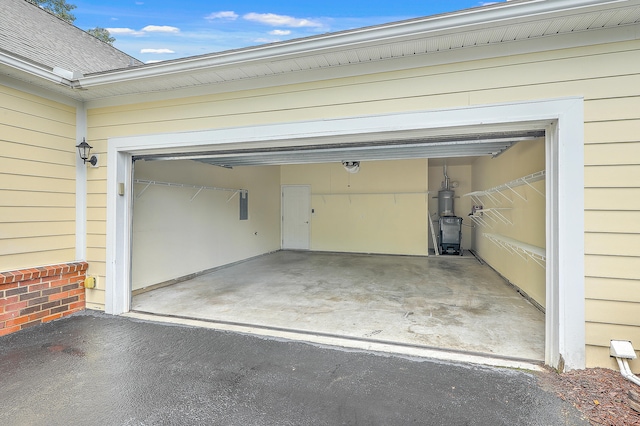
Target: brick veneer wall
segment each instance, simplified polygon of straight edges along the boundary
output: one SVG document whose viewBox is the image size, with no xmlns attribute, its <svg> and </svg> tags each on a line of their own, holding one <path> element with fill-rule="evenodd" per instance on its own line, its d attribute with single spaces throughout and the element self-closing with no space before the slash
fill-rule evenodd
<svg viewBox="0 0 640 426">
<path fill-rule="evenodd" d="M 59 318 L 85 309 L 85 296 L 84 281 L 88 266 L 87 262 L 78 262 L 4 272 L 0 272 L 0 336 Z"/>
</svg>

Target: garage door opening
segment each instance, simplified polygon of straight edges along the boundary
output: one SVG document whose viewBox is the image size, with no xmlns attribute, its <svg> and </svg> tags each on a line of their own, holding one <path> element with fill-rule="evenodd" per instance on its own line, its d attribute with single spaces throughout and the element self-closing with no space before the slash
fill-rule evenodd
<svg viewBox="0 0 640 426">
<path fill-rule="evenodd" d="M 572 164 L 563 169 L 558 168 L 566 152 L 559 149 L 564 139 L 568 145 L 575 146 L 580 138 L 575 139 L 575 134 L 566 133 L 571 127 L 575 131 L 581 127 L 580 114 L 563 114 L 565 124 L 571 123 L 576 126 L 558 126 L 555 121 L 542 120 L 492 125 L 483 124 L 461 128 L 460 123 L 465 121 L 460 116 L 468 112 L 454 110 L 442 113 L 432 112 L 387 116 L 381 120 L 391 119 L 394 123 L 389 131 L 380 133 L 380 116 L 345 120 L 351 124 L 357 123 L 359 130 L 345 132 L 344 123 L 303 123 L 306 130 L 302 139 L 291 134 L 291 128 L 284 124 L 284 133 L 277 125 L 254 129 L 238 129 L 240 133 L 247 134 L 247 142 L 239 146 L 235 129 L 206 132 L 206 140 L 187 142 L 194 134 L 144 137 L 147 141 L 141 141 L 136 138 L 124 138 L 112 145 L 114 150 L 117 173 L 109 175 L 112 181 L 132 179 L 127 185 L 129 196 L 114 200 L 113 208 L 125 213 L 126 222 L 116 220 L 124 234 L 134 228 L 134 247 L 128 246 L 124 254 L 148 253 L 136 240 L 135 235 L 141 223 L 133 223 L 143 200 L 158 186 L 150 185 L 142 196 L 136 200 L 134 214 L 130 215 L 134 196 L 139 197 L 139 183 L 133 184 L 134 179 L 153 181 L 157 177 L 137 175 L 145 172 L 143 164 L 148 163 L 154 167 L 165 168 L 160 177 L 175 182 L 185 182 L 192 174 L 185 169 L 167 170 L 179 163 L 194 163 L 198 160 L 198 165 L 218 173 L 241 172 L 234 179 L 227 173 L 228 181 L 215 180 L 211 186 L 229 189 L 239 194 L 245 193 L 248 197 L 248 220 L 239 220 L 239 206 L 234 199 L 221 191 L 192 190 L 187 203 L 181 202 L 171 203 L 164 210 L 157 205 L 149 211 L 171 213 L 187 205 L 190 214 L 195 215 L 191 220 L 188 216 L 175 223 L 194 226 L 201 219 L 217 224 L 220 228 L 213 238 L 219 246 L 211 250 L 197 250 L 190 252 L 188 256 L 174 256 L 170 259 L 154 258 L 155 265 L 166 267 L 165 260 L 176 270 L 187 264 L 192 265 L 188 273 L 177 274 L 167 281 L 208 270 L 196 266 L 199 256 L 210 257 L 217 250 L 222 260 L 219 265 L 214 264 L 209 269 L 216 268 L 259 257 L 282 249 L 282 227 L 281 202 L 283 185 L 310 185 L 311 192 L 310 254 L 344 252 L 354 255 L 369 253 L 381 261 L 383 257 L 413 257 L 429 261 L 439 259 L 433 255 L 427 258 L 430 249 L 434 249 L 429 233 L 428 218 L 433 210 L 431 206 L 433 193 L 432 185 L 440 185 L 439 179 L 434 179 L 430 174 L 441 173 L 441 163 L 445 161 L 463 161 L 457 165 L 448 166 L 453 178 L 460 171 L 463 182 L 465 173 L 471 177 L 469 193 L 460 188 L 460 195 L 469 195 L 460 199 L 456 214 L 461 216 L 473 214 L 476 218 L 466 217 L 466 222 L 474 222 L 464 232 L 463 240 L 481 256 L 486 256 L 489 264 L 497 264 L 489 257 L 494 256 L 500 261 L 508 256 L 523 255 L 519 250 L 526 245 L 538 248 L 537 253 L 544 253 L 538 262 L 528 261 L 529 267 L 536 266 L 537 272 L 532 274 L 521 268 L 509 269 L 515 262 L 507 261 L 507 269 L 503 271 L 499 266 L 494 268 L 510 281 L 515 282 L 519 277 L 513 278 L 510 274 L 521 274 L 527 278 L 543 276 L 542 285 L 534 278 L 537 283 L 518 285 L 529 298 L 545 307 L 544 322 L 544 360 L 548 364 L 557 366 L 562 360 L 571 368 L 581 364 L 584 353 L 584 341 L 579 335 L 560 333 L 561 329 L 578 329 L 578 323 L 573 316 L 569 317 L 565 313 L 572 312 L 580 317 L 584 315 L 574 297 L 583 290 L 580 286 L 560 280 L 561 276 L 579 276 L 565 268 L 567 264 L 562 259 L 569 258 L 578 263 L 583 261 L 558 249 L 567 234 L 582 237 L 574 225 L 560 227 L 559 223 L 567 223 L 566 212 L 573 209 L 568 205 L 559 204 L 559 194 L 567 192 L 562 182 L 571 187 L 563 174 L 569 174 L 573 177 L 579 176 Z M 510 175 L 515 170 L 526 176 L 542 171 L 546 174 L 546 179 L 527 183 L 517 191 L 533 191 L 547 196 L 535 202 L 527 193 L 522 198 L 534 203 L 525 208 L 515 207 L 508 214 L 505 207 L 495 206 L 484 205 L 478 203 L 483 200 L 470 195 L 479 191 L 488 192 L 521 177 Z M 464 164 L 464 160 L 453 160 L 450 147 L 458 144 L 461 149 L 476 148 L 493 141 L 500 132 L 508 137 L 499 138 L 502 143 L 509 137 L 526 136 L 527 140 L 512 141 L 507 147 L 494 154 L 502 154 L 494 159 L 472 159 L 470 164 Z M 122 272 L 116 271 L 114 276 L 131 273 L 131 279 L 125 278 L 125 292 L 111 300 L 107 291 L 107 305 L 113 313 L 127 311 L 131 308 L 132 283 L 140 282 L 139 271 L 153 271 L 154 267 L 135 271 L 138 260 L 133 255 L 134 265 L 122 258 L 122 254 L 111 253 L 128 265 Z M 522 165 L 514 164 L 509 173 L 504 172 L 508 168 L 497 168 L 490 163 L 505 158 L 522 147 L 533 147 L 536 143 L 543 148 L 534 158 L 544 158 L 542 170 L 525 170 Z M 175 224 L 149 221 L 153 214 L 145 217 L 145 223 L 152 228 L 146 230 L 152 244 L 165 231 L 172 233 L 175 239 L 173 246 L 186 247 L 185 242 L 179 239 L 184 235 Z M 215 209 L 197 208 L 193 204 L 204 200 L 205 191 L 212 197 L 226 196 L 224 202 L 230 209 L 219 211 Z M 196 233 L 190 234 L 195 247 L 213 240 L 202 227 L 196 227 Z M 488 220 L 501 220 L 498 229 L 503 225 L 516 226 L 511 236 L 508 230 L 479 230 L 483 226 L 488 226 Z M 480 107 L 474 111 L 473 122 L 483 122 L 483 113 L 493 117 L 496 112 L 490 107 Z M 153 142 L 157 137 L 159 141 L 177 137 L 184 139 L 180 148 L 168 149 L 166 144 Z M 350 161 L 360 160 L 360 172 L 353 174 L 345 170 L 342 162 L 346 159 Z M 512 105 L 505 109 L 498 106 L 500 121 L 514 112 L 519 118 L 518 108 Z M 423 133 L 418 138 L 416 130 L 402 130 L 403 125 L 396 121 L 405 119 L 408 127 L 424 127 Z M 398 180 L 408 176 L 422 176 L 418 179 L 407 179 L 414 187 L 398 187 Z M 451 115 L 455 127 L 442 126 L 447 120 L 438 119 L 438 114 Z M 327 126 L 336 127 L 335 132 L 342 134 L 343 142 L 339 142 L 335 135 L 328 135 Z M 170 161 L 135 161 L 136 174 L 133 174 L 133 159 L 153 159 L 164 158 Z M 360 150 L 359 155 L 345 156 L 344 147 Z M 460 262 L 476 262 L 469 255 L 455 258 Z M 447 145 L 447 153 L 434 154 L 427 149 L 441 149 Z M 220 146 L 211 145 L 212 135 L 216 141 L 234 141 L 228 144 L 220 142 Z M 472 158 L 479 155 L 467 151 L 458 157 Z M 383 155 L 382 158 L 366 158 L 366 153 Z M 152 285 L 165 282 L 158 275 Z M 409 308 L 402 312 L 408 319 L 412 314 Z M 461 266 L 452 264 L 447 267 L 450 272 Z M 530 155 L 523 155 L 527 164 L 532 163 Z M 544 139 L 538 135 L 531 135 L 527 132 L 542 132 Z M 370 176 L 365 173 L 366 169 L 378 171 Z M 491 174 L 501 170 L 505 173 L 502 177 Z M 376 145 L 367 145 L 365 139 L 372 139 Z M 561 103 L 555 107 L 565 110 L 567 105 Z M 421 216 L 420 225 L 411 215 Z M 261 140 L 255 139 L 255 133 L 260 130 Z M 534 356 L 523 356 L 529 358 L 542 358 L 539 353 Z M 415 148 L 423 151 L 423 155 L 416 155 Z M 497 183 L 496 177 L 504 178 L 503 183 Z M 441 125 L 434 128 L 432 118 Z M 514 243 L 522 235 L 520 246 Z M 224 218 L 234 216 L 233 223 Z M 199 182 L 195 182 L 194 186 L 206 186 Z M 474 351 L 473 347 L 458 349 Z M 267 163 L 250 164 L 256 161 L 263 161 Z M 531 232 L 532 238 L 527 237 L 526 232 Z M 492 213 L 502 216 L 488 217 Z M 185 145 L 192 144 L 191 148 L 185 149 Z M 146 148 L 130 148 L 135 145 Z M 390 156 L 390 150 L 398 156 Z M 313 155 L 329 155 L 322 158 Z M 302 159 L 298 163 L 291 158 Z M 442 259 L 451 263 L 454 259 Z M 539 215 L 541 205 L 544 213 Z M 401 210 L 397 206 L 409 207 Z M 458 306 L 462 298 L 458 295 Z M 503 236 L 501 241 L 495 236 Z M 568 297 L 571 291 L 577 292 Z M 386 168 L 388 173 L 380 172 Z M 180 192 L 175 190 L 174 197 Z M 554 106 L 553 102 L 545 106 Z M 404 154 L 402 148 L 408 148 Z M 371 188 L 377 188 L 373 194 Z M 145 283 L 141 287 L 150 287 Z M 317 125 L 318 131 L 312 129 Z M 462 174 L 464 168 L 469 169 Z M 529 114 L 529 118 L 536 116 Z"/>
<path fill-rule="evenodd" d="M 480 188 L 494 188 L 520 178 L 521 173 L 545 172 L 544 138 L 536 131 L 516 134 L 483 136 L 500 144 L 497 148 L 483 146 L 486 156 L 464 156 L 477 142 L 449 147 L 449 152 L 462 156 L 434 159 L 412 147 L 383 148 L 399 158 L 410 148 L 413 159 L 381 160 L 376 146 L 374 159 L 366 159 L 370 151 L 339 153 L 357 161 L 357 169 L 349 168 L 354 162 L 309 162 L 330 154 L 319 149 L 278 162 L 297 160 L 297 164 L 252 164 L 258 160 L 236 157 L 233 167 L 223 163 L 232 160 L 221 156 L 162 161 L 164 157 L 142 158 L 135 164 L 132 269 L 133 311 L 304 334 L 321 335 L 404 346 L 434 348 L 537 361 L 544 361 L 545 265 L 530 261 L 519 252 L 494 243 L 497 234 L 545 249 L 544 180 L 502 192 L 480 194 Z M 441 255 L 444 235 L 438 224 L 450 218 L 459 223 L 455 256 Z M 450 197 L 446 211 L 438 208 L 444 187 Z M 308 254 L 279 250 L 307 250 Z"/>
</svg>

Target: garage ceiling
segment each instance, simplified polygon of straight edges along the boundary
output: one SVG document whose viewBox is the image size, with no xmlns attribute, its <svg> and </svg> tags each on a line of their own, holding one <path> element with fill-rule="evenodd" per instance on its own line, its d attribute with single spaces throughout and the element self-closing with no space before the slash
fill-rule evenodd
<svg viewBox="0 0 640 426">
<path fill-rule="evenodd" d="M 447 158 L 458 157 L 497 156 L 518 142 L 544 137 L 544 130 L 529 130 L 517 132 L 446 136 L 350 143 L 346 144 L 339 141 L 330 144 L 226 150 L 183 154 L 160 154 L 136 157 L 135 160 L 156 160 L 189 159 L 223 167 L 323 163 L 331 162 L 389 160 L 424 158 Z"/>
</svg>

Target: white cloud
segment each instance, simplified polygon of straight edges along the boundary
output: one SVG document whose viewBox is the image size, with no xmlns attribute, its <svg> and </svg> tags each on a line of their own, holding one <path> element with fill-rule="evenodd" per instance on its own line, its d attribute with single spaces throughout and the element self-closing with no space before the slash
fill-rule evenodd
<svg viewBox="0 0 640 426">
<path fill-rule="evenodd" d="M 239 17 L 238 16 L 235 12 L 231 11 L 222 11 L 218 12 L 214 12 L 204 18 L 211 21 L 218 19 L 223 20 L 235 20 Z"/>
<path fill-rule="evenodd" d="M 242 16 L 246 20 L 273 26 L 294 27 L 322 27 L 322 23 L 308 19 L 295 18 L 290 16 L 273 14 L 271 13 L 264 14 L 254 13 L 249 13 Z"/>
<path fill-rule="evenodd" d="M 259 38 L 252 40 L 256 43 L 265 43 L 263 44 L 274 43 L 279 41 L 281 40 L 275 39 Z"/>
<path fill-rule="evenodd" d="M 149 25 L 145 27 L 140 31 L 147 32 L 153 32 L 172 33 L 176 33 L 180 32 L 180 29 L 176 27 L 170 26 L 163 26 Z"/>
<path fill-rule="evenodd" d="M 107 28 L 110 34 L 115 35 L 124 36 L 128 35 L 133 36 L 142 36 L 146 35 L 150 33 L 163 33 L 176 34 L 180 32 L 179 28 L 168 26 L 158 26 L 150 25 L 145 27 L 140 30 L 136 30 L 129 28 L 121 28 L 115 27 L 111 28 Z"/>
<path fill-rule="evenodd" d="M 271 35 L 276 35 L 281 36 L 290 35 L 292 31 L 288 30 L 273 30 L 268 33 Z"/>
<path fill-rule="evenodd" d="M 162 60 L 149 60 L 144 63 L 149 64 L 150 64 L 162 62 Z"/>
<path fill-rule="evenodd" d="M 110 34 L 115 35 L 141 35 L 144 33 L 128 28 L 106 28 L 109 32 Z"/>
<path fill-rule="evenodd" d="M 142 54 L 150 54 L 148 53 L 155 54 L 171 54 L 176 52 L 172 50 L 164 48 L 159 49 L 145 48 L 140 50 L 141 55 Z"/>
</svg>

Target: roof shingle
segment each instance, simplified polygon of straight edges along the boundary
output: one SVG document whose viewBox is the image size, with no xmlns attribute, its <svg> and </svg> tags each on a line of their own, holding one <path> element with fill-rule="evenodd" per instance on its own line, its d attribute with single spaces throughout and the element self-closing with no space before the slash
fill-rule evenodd
<svg viewBox="0 0 640 426">
<path fill-rule="evenodd" d="M 25 0 L 1 0 L 0 5 L 0 50 L 50 68 L 58 67 L 69 71 L 87 74 L 125 68 L 134 65 L 141 65 L 142 62 L 134 58 L 37 6 Z"/>
</svg>

